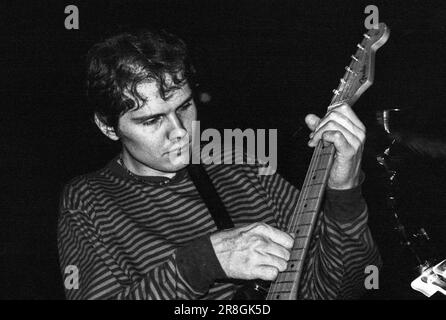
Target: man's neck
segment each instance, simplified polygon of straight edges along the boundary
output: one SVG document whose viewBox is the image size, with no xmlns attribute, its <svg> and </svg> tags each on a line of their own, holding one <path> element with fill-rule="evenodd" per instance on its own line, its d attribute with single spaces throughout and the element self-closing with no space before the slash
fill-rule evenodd
<svg viewBox="0 0 446 320">
<path fill-rule="evenodd" d="M 163 172 L 149 167 L 138 161 L 127 154 L 124 151 L 121 155 L 121 165 L 131 174 L 139 176 L 154 176 L 170 178 L 170 179 L 174 177 L 176 173 L 174 172 Z"/>
</svg>

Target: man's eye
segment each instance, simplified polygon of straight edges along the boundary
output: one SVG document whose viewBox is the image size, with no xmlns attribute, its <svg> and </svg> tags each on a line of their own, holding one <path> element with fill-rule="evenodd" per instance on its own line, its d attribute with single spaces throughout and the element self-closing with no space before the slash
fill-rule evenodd
<svg viewBox="0 0 446 320">
<path fill-rule="evenodd" d="M 154 118 L 153 118 L 142 123 L 145 126 L 149 126 L 159 124 L 157 123 L 161 122 L 161 117 L 156 117 Z"/>
<path fill-rule="evenodd" d="M 178 111 L 181 112 L 185 111 L 192 105 L 190 102 L 178 108 Z"/>
</svg>

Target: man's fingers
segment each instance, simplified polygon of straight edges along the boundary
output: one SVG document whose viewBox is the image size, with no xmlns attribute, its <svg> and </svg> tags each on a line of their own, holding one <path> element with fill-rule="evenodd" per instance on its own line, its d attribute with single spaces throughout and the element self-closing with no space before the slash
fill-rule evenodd
<svg viewBox="0 0 446 320">
<path fill-rule="evenodd" d="M 293 237 L 292 237 L 287 233 L 280 230 L 274 228 L 268 225 L 263 223 L 258 223 L 260 224 L 255 224 L 251 230 L 253 232 L 255 232 L 286 248 L 292 248 L 294 241 Z"/>
<path fill-rule="evenodd" d="M 355 135 L 357 136 L 360 141 L 364 141 L 365 139 L 365 130 L 361 127 L 360 127 L 352 121 L 352 120 L 342 113 L 335 110 L 331 112 L 323 119 L 322 119 L 315 130 L 316 131 L 317 131 L 322 127 L 331 121 L 334 122 L 338 123 L 344 127 L 349 131 Z"/>
<path fill-rule="evenodd" d="M 276 257 L 281 259 L 285 261 L 288 261 L 290 257 L 290 251 L 284 247 L 276 243 L 271 241 L 267 245 L 257 251 L 262 254 L 268 254 Z"/>
<path fill-rule="evenodd" d="M 261 265 L 259 266 L 253 270 L 252 277 L 254 279 L 258 279 L 267 280 L 271 281 L 276 279 L 279 273 L 278 269 L 274 267 L 266 265 Z"/>
<path fill-rule="evenodd" d="M 313 131 L 310 136 L 314 142 L 309 142 L 309 146 L 315 146 L 322 136 L 323 132 L 328 130 L 333 131 L 339 130 L 345 137 L 349 143 L 357 149 L 358 148 L 357 141 L 364 143 L 366 136 L 366 128 L 353 111 L 350 106 L 344 103 L 340 103 L 329 107 L 329 110 L 326 116 L 322 119 L 312 114 L 306 116 L 305 120 L 309 128 Z M 356 138 L 352 138 L 353 134 Z"/>
<path fill-rule="evenodd" d="M 357 116 L 353 110 L 348 104 L 342 103 L 340 104 L 335 104 L 329 107 L 328 110 L 327 117 L 331 112 L 335 112 L 340 113 L 347 117 L 349 119 L 358 127 L 365 132 L 365 128 L 366 129 L 364 125 Z"/>
<path fill-rule="evenodd" d="M 339 131 L 332 131 L 328 130 L 330 131 L 325 131 L 323 134 L 323 139 L 324 141 L 333 143 L 339 155 L 340 154 L 349 157 L 354 155 L 355 154 L 355 150 L 354 149 L 348 142 L 344 135 Z"/>
<path fill-rule="evenodd" d="M 273 255 L 268 254 L 264 256 L 264 259 L 262 259 L 262 262 L 258 264 L 261 265 L 265 265 L 274 267 L 280 271 L 280 272 L 284 271 L 287 267 L 287 260 L 285 260 L 274 255 Z"/>
<path fill-rule="evenodd" d="M 286 269 L 288 260 L 290 259 L 290 249 L 294 243 L 294 237 L 287 233 L 272 227 L 264 223 L 256 223 L 225 231 L 221 231 L 211 235 L 211 242 L 217 257 L 223 269 L 228 276 L 239 279 L 249 279 L 260 278 L 266 280 L 274 280 L 277 276 L 278 272 Z"/>
<path fill-rule="evenodd" d="M 309 142 L 308 145 L 313 147 L 317 145 L 318 142 L 323 136 L 325 141 L 334 143 L 337 150 L 340 154 L 349 153 L 349 147 L 351 147 L 355 150 L 358 150 L 361 146 L 362 143 L 360 139 L 351 132 L 343 126 L 338 123 L 330 121 L 317 130 L 312 138 Z"/>
<path fill-rule="evenodd" d="M 307 125 L 311 131 L 314 131 L 318 125 L 320 121 L 320 118 L 313 114 L 309 114 L 305 117 L 305 121 Z"/>
</svg>

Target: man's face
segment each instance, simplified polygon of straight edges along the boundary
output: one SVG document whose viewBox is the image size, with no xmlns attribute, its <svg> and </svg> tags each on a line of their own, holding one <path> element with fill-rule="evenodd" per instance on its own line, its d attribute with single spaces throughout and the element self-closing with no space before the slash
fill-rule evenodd
<svg viewBox="0 0 446 320">
<path fill-rule="evenodd" d="M 188 84 L 170 93 L 167 100 L 163 100 L 155 82 L 145 82 L 137 86 L 138 93 L 147 100 L 141 108 L 127 112 L 120 117 L 118 125 L 118 133 L 123 146 L 123 159 L 126 166 L 130 171 L 140 175 L 158 175 L 172 177 L 175 172 L 185 167 L 189 160 L 190 154 L 190 146 L 192 134 L 192 121 L 196 120 L 197 112 L 195 103 L 192 97 L 192 92 Z"/>
</svg>

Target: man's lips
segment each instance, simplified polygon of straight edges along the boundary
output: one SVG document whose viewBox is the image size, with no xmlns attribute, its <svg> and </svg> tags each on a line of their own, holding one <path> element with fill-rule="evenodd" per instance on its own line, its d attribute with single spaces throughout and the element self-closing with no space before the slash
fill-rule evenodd
<svg viewBox="0 0 446 320">
<path fill-rule="evenodd" d="M 181 152 L 185 151 L 185 150 L 189 145 L 189 143 L 186 143 L 181 146 L 176 147 L 167 152 L 168 154 L 171 153 L 179 153 L 181 150 Z"/>
</svg>

